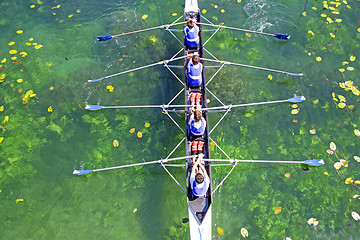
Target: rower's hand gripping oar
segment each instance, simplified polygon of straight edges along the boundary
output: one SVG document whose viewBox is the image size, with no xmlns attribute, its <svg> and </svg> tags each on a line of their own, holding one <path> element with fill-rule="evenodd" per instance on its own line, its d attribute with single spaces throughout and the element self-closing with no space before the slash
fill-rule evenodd
<svg viewBox="0 0 360 240">
<path fill-rule="evenodd" d="M 165 163 L 171 161 L 186 159 L 192 158 L 198 156 L 196 155 L 192 155 L 190 156 L 180 157 L 176 158 L 162 159 L 148 162 L 138 163 L 126 165 L 122 165 L 114 167 L 104 168 L 100 169 L 88 170 L 74 170 L 73 173 L 75 175 L 84 175 L 93 172 L 103 171 L 117 169 L 131 167 L 137 166 L 148 165 L 156 163 Z"/>
<path fill-rule="evenodd" d="M 289 98 L 289 99 L 273 101 L 265 102 L 251 103 L 232 105 L 228 105 L 215 107 L 211 107 L 202 109 L 203 110 L 210 110 L 223 109 L 227 109 L 237 107 L 252 106 L 256 105 L 260 105 L 271 104 L 288 102 L 291 103 L 300 103 L 306 100 L 307 99 L 303 96 L 294 96 L 296 97 Z"/>
<path fill-rule="evenodd" d="M 285 161 L 267 160 L 247 160 L 229 159 L 204 159 L 204 161 L 215 162 L 224 162 L 237 163 L 241 162 L 252 163 L 268 163 L 287 164 L 304 164 L 310 166 L 321 166 L 325 164 L 324 160 L 322 159 L 317 159 L 301 161 Z"/>
<path fill-rule="evenodd" d="M 269 33 L 261 32 L 250 30 L 238 28 L 232 27 L 221 25 L 217 25 L 205 23 L 196 23 L 199 24 L 220 28 L 222 28 L 234 30 L 246 32 L 260 34 L 271 36 L 272 36 L 279 39 L 284 40 L 289 40 L 291 36 L 292 35 L 284 34 L 273 34 Z"/>
<path fill-rule="evenodd" d="M 164 28 L 168 29 L 169 27 L 177 25 L 183 24 L 186 22 L 180 22 L 178 23 L 163 25 L 158 26 L 145 29 L 137 30 L 129 32 L 119 34 L 115 35 L 101 36 L 96 37 L 97 41 L 107 41 L 113 38 L 136 33 L 147 31 L 151 30 Z"/>
<path fill-rule="evenodd" d="M 293 73 L 280 70 L 266 68 L 254 66 L 237 63 L 230 62 L 217 60 L 212 59 L 200 58 L 202 60 L 206 61 L 219 63 L 238 66 L 249 68 L 274 72 L 281 73 L 293 76 L 298 76 L 296 77 L 303 76 L 303 73 Z"/>
</svg>

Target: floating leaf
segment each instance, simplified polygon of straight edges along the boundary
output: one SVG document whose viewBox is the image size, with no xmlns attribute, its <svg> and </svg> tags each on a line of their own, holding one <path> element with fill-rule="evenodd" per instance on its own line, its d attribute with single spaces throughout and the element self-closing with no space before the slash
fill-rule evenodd
<svg viewBox="0 0 360 240">
<path fill-rule="evenodd" d="M 322 58 L 319 56 L 320 57 L 316 57 L 316 61 L 320 62 L 321 60 L 322 62 Z"/>
<path fill-rule="evenodd" d="M 218 5 L 214 5 L 214 8 L 217 9 L 218 7 Z"/>
<path fill-rule="evenodd" d="M 328 172 L 324 172 L 324 175 L 329 175 Z"/>
<path fill-rule="evenodd" d="M 22 83 L 23 81 L 23 79 L 17 79 L 18 84 L 19 83 Z"/>
<path fill-rule="evenodd" d="M 205 9 L 203 9 L 202 12 L 204 14 L 208 11 Z"/>
<path fill-rule="evenodd" d="M 307 16 L 306 10 L 305 12 L 302 13 L 302 14 L 304 17 Z"/>
<path fill-rule="evenodd" d="M 177 13 L 172 13 L 172 16 L 177 16 Z"/>
<path fill-rule="evenodd" d="M 341 168 L 341 163 L 340 162 L 336 162 L 334 165 L 334 168 L 338 170 Z"/>
<path fill-rule="evenodd" d="M 336 150 L 336 144 L 333 142 L 331 142 L 330 145 L 330 149 L 334 151 Z"/>
<path fill-rule="evenodd" d="M 68 15 L 68 19 L 69 18 L 73 17 L 73 14 L 69 14 L 71 15 Z"/>
<path fill-rule="evenodd" d="M 349 64 L 349 62 L 345 61 L 343 61 L 342 64 L 345 65 Z"/>
<path fill-rule="evenodd" d="M 7 74 L 3 74 L 1 75 L 0 76 L 0 80 L 1 80 L 5 79 L 6 75 Z"/>
<path fill-rule="evenodd" d="M 210 103 L 211 100 L 209 99 L 207 99 L 207 103 Z"/>
<path fill-rule="evenodd" d="M 143 136 L 141 132 L 139 131 L 137 134 L 138 139 L 139 138 L 143 138 L 141 137 Z"/>
<path fill-rule="evenodd" d="M 317 9 L 316 7 L 312 7 L 312 8 L 315 12 Z"/>
<path fill-rule="evenodd" d="M 221 13 L 225 13 L 225 10 L 223 9 L 221 9 Z"/>
<path fill-rule="evenodd" d="M 238 3 L 241 3 L 242 0 L 237 0 Z"/>
<path fill-rule="evenodd" d="M 18 34 L 22 34 L 23 32 L 23 30 L 17 30 L 16 33 Z"/>
<path fill-rule="evenodd" d="M 54 90 L 54 87 L 49 87 L 50 92 L 51 91 Z"/>
<path fill-rule="evenodd" d="M 37 46 L 36 44 L 35 49 L 39 49 L 44 46 L 40 44 L 38 45 Z"/>
<path fill-rule="evenodd" d="M 80 13 L 81 11 L 81 9 L 77 9 L 77 11 L 75 12 Z"/>
<path fill-rule="evenodd" d="M 15 42 L 9 42 L 8 45 L 11 46 L 15 44 Z"/>
<path fill-rule="evenodd" d="M 344 160 L 345 159 L 340 159 L 340 163 L 345 167 L 348 167 L 348 161 Z"/>
<path fill-rule="evenodd" d="M 353 196 L 353 198 L 357 198 L 360 197 L 360 195 L 357 194 Z"/>
<path fill-rule="evenodd" d="M 339 22 L 338 23 L 342 22 L 342 19 L 335 19 L 335 22 Z"/>
<path fill-rule="evenodd" d="M 330 36 L 333 38 L 335 38 L 335 34 L 331 33 L 330 32 Z"/>
<path fill-rule="evenodd" d="M 345 180 L 345 184 L 347 184 L 347 185 L 352 183 L 354 181 L 350 178 L 348 178 Z"/>
<path fill-rule="evenodd" d="M 334 153 L 334 151 L 330 149 L 326 150 L 327 153 L 331 155 L 335 154 Z"/>
<path fill-rule="evenodd" d="M 309 218 L 307 222 L 310 226 L 311 225 L 316 221 L 316 218 L 311 218 L 310 219 Z"/>
<path fill-rule="evenodd" d="M 357 212 L 353 211 L 351 214 L 353 218 L 357 221 L 360 220 L 360 216 Z"/>
<path fill-rule="evenodd" d="M 0 106 L 0 112 L 3 112 L 4 110 L 4 106 Z"/>
<path fill-rule="evenodd" d="M 25 200 L 23 199 L 16 199 L 16 204 L 19 202 L 23 202 Z"/>
<path fill-rule="evenodd" d="M 312 129 L 309 131 L 311 135 L 312 133 L 313 135 L 316 134 L 316 130 L 315 129 Z"/>
<path fill-rule="evenodd" d="M 1 61 L 1 63 L 5 63 L 6 62 L 6 58 L 3 58 Z"/>
<path fill-rule="evenodd" d="M 27 52 L 21 52 L 19 53 L 22 57 L 26 57 L 28 55 Z"/>
<path fill-rule="evenodd" d="M 285 176 L 286 178 L 290 178 L 291 176 L 291 174 L 290 173 L 286 173 Z"/>
<path fill-rule="evenodd" d="M 246 33 L 246 36 L 251 37 L 252 35 L 250 33 Z"/>
<path fill-rule="evenodd" d="M 347 67 L 348 72 L 349 71 L 353 71 L 354 69 L 354 67 Z"/>
<path fill-rule="evenodd" d="M 275 209 L 275 213 L 276 215 L 280 213 L 281 213 L 282 209 L 282 207 L 280 206 Z"/>
<path fill-rule="evenodd" d="M 327 15 L 326 14 L 322 14 L 319 16 L 323 17 L 327 17 Z"/>
<path fill-rule="evenodd" d="M 298 105 L 296 104 L 292 104 L 291 107 L 294 108 L 298 108 Z"/>
<path fill-rule="evenodd" d="M 0 143 L 2 143 L 4 139 L 4 137 L 0 137 Z"/>
<path fill-rule="evenodd" d="M 217 227 L 217 233 L 220 235 L 222 235 L 224 232 L 222 228 L 221 227 Z"/>
<path fill-rule="evenodd" d="M 356 59 L 356 57 L 354 56 L 350 56 L 350 61 L 355 61 Z"/>
<path fill-rule="evenodd" d="M 243 228 L 241 228 L 241 235 L 245 238 L 249 236 L 248 231 L 247 229 Z"/>
<path fill-rule="evenodd" d="M 346 104 L 347 103 L 341 102 L 338 104 L 339 109 L 340 108 L 345 108 Z"/>
<path fill-rule="evenodd" d="M 129 131 L 130 133 L 134 133 L 135 132 L 135 128 L 131 128 Z"/>
<path fill-rule="evenodd" d="M 146 14 L 145 13 L 142 17 L 143 20 L 144 18 L 144 20 L 149 16 Z"/>
<path fill-rule="evenodd" d="M 114 91 L 114 87 L 110 85 L 109 85 L 105 88 L 107 88 L 109 92 L 113 92 Z"/>
<path fill-rule="evenodd" d="M 293 109 L 291 112 L 291 114 L 295 115 L 299 113 L 299 110 L 297 109 Z"/>
<path fill-rule="evenodd" d="M 53 112 L 53 109 L 50 105 L 48 108 L 48 112 Z"/>
<path fill-rule="evenodd" d="M 334 22 L 333 21 L 330 17 L 327 17 L 326 20 L 330 23 Z"/>
<path fill-rule="evenodd" d="M 150 127 L 150 123 L 146 122 L 145 125 L 146 128 L 149 128 Z"/>
<path fill-rule="evenodd" d="M 318 221 L 314 221 L 313 225 L 314 225 L 315 228 L 319 223 Z"/>
<path fill-rule="evenodd" d="M 119 144 L 118 140 L 113 140 L 113 145 L 114 147 L 118 147 L 119 145 Z"/>
<path fill-rule="evenodd" d="M 268 75 L 268 79 L 271 80 L 273 79 L 273 76 L 272 75 Z"/>
<path fill-rule="evenodd" d="M 346 102 L 346 98 L 344 96 L 340 95 L 338 95 L 338 99 L 339 98 L 341 102 Z"/>
<path fill-rule="evenodd" d="M 133 213 L 136 213 L 138 209 L 136 208 L 134 208 Z"/>
<path fill-rule="evenodd" d="M 30 5 L 30 8 L 35 8 L 35 5 Z"/>
<path fill-rule="evenodd" d="M 354 159 L 358 162 L 360 162 L 360 157 L 356 156 L 354 156 Z"/>
<path fill-rule="evenodd" d="M 11 60 L 15 61 L 17 58 L 18 57 L 11 57 Z"/>
<path fill-rule="evenodd" d="M 15 50 L 10 50 L 9 53 L 12 54 L 16 54 L 18 52 Z"/>
<path fill-rule="evenodd" d="M 5 116 L 3 123 L 4 121 L 4 123 L 8 122 L 9 118 L 9 116 Z"/>
</svg>

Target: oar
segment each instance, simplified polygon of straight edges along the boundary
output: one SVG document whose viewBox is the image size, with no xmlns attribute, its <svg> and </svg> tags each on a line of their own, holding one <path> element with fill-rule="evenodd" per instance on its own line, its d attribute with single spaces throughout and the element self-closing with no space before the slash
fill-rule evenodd
<svg viewBox="0 0 360 240">
<path fill-rule="evenodd" d="M 236 30 L 240 31 L 253 33 L 266 35 L 275 37 L 276 38 L 283 40 L 289 40 L 291 36 L 292 35 L 284 34 L 274 34 L 262 32 L 259 32 L 251 30 L 244 29 L 232 27 L 220 25 L 216 25 L 205 23 L 196 23 L 199 24 L 205 25 L 207 26 L 218 27 L 227 29 Z"/>
<path fill-rule="evenodd" d="M 248 106 L 261 105 L 270 104 L 287 102 L 292 103 L 300 103 L 306 100 L 307 99 L 303 96 L 294 96 L 296 97 L 288 98 L 290 99 L 272 101 L 266 102 L 250 103 L 234 105 L 228 105 L 215 107 L 205 108 L 201 109 L 204 110 L 209 110 L 222 109 L 226 109 L 230 108 Z"/>
<path fill-rule="evenodd" d="M 84 175 L 93 172 L 104 171 L 108 170 L 124 168 L 137 166 L 148 165 L 156 163 L 165 163 L 171 161 L 186 159 L 192 158 L 198 156 L 196 155 L 190 155 L 192 156 L 179 157 L 175 158 L 163 159 L 147 162 L 131 164 L 127 165 L 123 165 L 112 167 L 99 169 L 89 170 L 74 170 L 73 173 L 75 175 Z"/>
<path fill-rule="evenodd" d="M 215 162 L 225 162 L 236 163 L 240 162 L 255 163 L 270 163 L 289 164 L 304 164 L 310 166 L 321 166 L 325 164 L 325 163 L 323 159 L 319 159 L 300 161 L 285 161 L 267 160 L 247 160 L 229 159 L 204 159 L 204 161 Z"/>
<path fill-rule="evenodd" d="M 117 35 L 101 36 L 96 37 L 97 39 L 97 41 L 106 41 L 112 39 L 112 38 L 127 35 L 142 32 L 157 29 L 164 28 L 168 28 L 172 26 L 177 25 L 183 24 L 186 22 L 180 22 L 178 23 L 170 24 L 166 25 L 162 25 L 145 29 L 137 30 L 129 32 L 118 34 Z"/>
<path fill-rule="evenodd" d="M 168 105 L 162 104 L 164 105 L 148 105 L 130 106 L 110 106 L 92 105 L 86 105 L 85 110 L 95 111 L 103 109 L 116 109 L 133 108 L 169 108 L 186 107 L 190 107 L 193 105 Z"/>
<path fill-rule="evenodd" d="M 110 75 L 97 79 L 92 80 L 88 80 L 88 82 L 94 82 L 101 81 L 101 80 L 109 78 L 131 72 L 143 69 L 154 66 L 159 65 L 166 63 L 167 63 L 181 59 L 188 57 L 186 56 L 183 56 L 179 57 L 171 59 L 158 62 L 147 65 L 140 67 L 128 70 L 118 73 Z"/>
<path fill-rule="evenodd" d="M 281 73 L 293 76 L 303 76 L 303 73 L 292 73 L 280 70 L 271 69 L 267 68 L 260 67 L 248 65 L 243 64 L 235 63 L 224 61 L 210 59 L 200 58 L 201 60 L 213 62 L 219 63 L 223 64 L 224 63 L 226 64 L 238 66 L 250 68 L 261 70 L 269 71 L 274 72 Z"/>
</svg>

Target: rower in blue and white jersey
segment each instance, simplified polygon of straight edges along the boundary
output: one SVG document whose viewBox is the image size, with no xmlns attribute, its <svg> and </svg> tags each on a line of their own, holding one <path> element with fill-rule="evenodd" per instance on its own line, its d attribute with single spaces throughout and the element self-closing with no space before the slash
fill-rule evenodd
<svg viewBox="0 0 360 240">
<path fill-rule="evenodd" d="M 197 104 L 196 109 L 193 106 L 191 109 L 191 115 L 188 123 L 190 127 L 190 134 L 193 136 L 203 136 L 205 132 L 206 126 L 206 121 L 202 115 L 201 106 Z"/>
<path fill-rule="evenodd" d="M 203 66 L 200 62 L 199 56 L 195 54 L 190 58 L 190 59 L 187 66 L 188 72 L 188 81 L 189 85 L 193 87 L 197 87 L 201 85 L 202 81 L 202 74 Z"/>
<path fill-rule="evenodd" d="M 192 19 L 190 19 L 187 21 L 187 25 L 184 29 L 184 31 L 186 39 L 186 46 L 193 48 L 198 46 L 199 44 L 199 28 L 196 24 Z"/>
<path fill-rule="evenodd" d="M 209 187 L 210 183 L 210 179 L 204 166 L 203 160 L 204 154 L 199 154 L 196 159 L 193 160 L 193 164 L 191 173 L 190 178 L 190 184 L 192 191 L 194 195 L 199 197 L 205 195 Z"/>
</svg>

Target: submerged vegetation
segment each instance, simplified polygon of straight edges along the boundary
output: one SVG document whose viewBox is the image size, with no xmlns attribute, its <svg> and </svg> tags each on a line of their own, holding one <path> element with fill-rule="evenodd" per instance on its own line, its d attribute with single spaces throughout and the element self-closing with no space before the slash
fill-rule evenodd
<svg viewBox="0 0 360 240">
<path fill-rule="evenodd" d="M 159 30 L 121 38 L 97 44 L 94 39 L 97 34 L 114 34 L 174 22 L 183 12 L 180 1 L 127 1 L 111 6 L 97 1 L 55 2 L 31 1 L 27 3 L 6 0 L 0 3 L 2 8 L 0 50 L 0 190 L 1 208 L 0 231 L 4 239 L 79 239 L 119 237 L 123 239 L 189 239 L 186 197 L 159 166 L 149 166 L 78 177 L 70 176 L 74 168 L 92 169 L 160 159 L 168 155 L 184 136 L 160 110 L 104 110 L 93 112 L 83 110 L 86 104 L 119 105 L 163 104 L 168 102 L 182 87 L 165 69 L 157 67 L 92 84 L 85 81 L 166 59 L 170 59 L 181 47 L 168 33 Z M 325 159 L 326 165 L 318 168 L 291 165 L 239 164 L 214 196 L 213 215 L 213 234 L 216 239 L 298 239 L 344 239 L 357 237 L 360 217 L 360 131 L 359 50 L 360 46 L 359 3 L 351 1 L 221 1 L 215 2 L 199 1 L 203 15 L 214 23 L 267 32 L 287 32 L 293 36 L 288 42 L 257 35 L 222 30 L 207 44 L 207 49 L 222 60 L 305 73 L 303 78 L 294 78 L 279 74 L 226 66 L 209 85 L 209 89 L 226 104 L 276 100 L 288 98 L 295 94 L 307 96 L 305 103 L 233 109 L 212 134 L 211 155 L 221 159 L 225 157 L 216 144 L 230 156 L 239 159 L 264 159 L 287 160 Z M 213 168 L 213 185 L 219 183 L 231 168 Z M 186 173 L 180 168 L 170 170 L 183 185 Z M 213 127 L 221 116 L 214 112 L 208 120 Z M 174 115 L 180 126 L 184 126 L 184 115 Z M 209 94 L 209 107 L 218 105 L 218 101 Z M 216 70 L 210 68 L 206 72 L 208 80 Z M 173 155 L 182 156 L 185 152 L 180 148 Z M 182 69 L 174 72 L 182 79 Z M 205 38 L 212 33 L 204 33 Z"/>
</svg>

